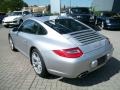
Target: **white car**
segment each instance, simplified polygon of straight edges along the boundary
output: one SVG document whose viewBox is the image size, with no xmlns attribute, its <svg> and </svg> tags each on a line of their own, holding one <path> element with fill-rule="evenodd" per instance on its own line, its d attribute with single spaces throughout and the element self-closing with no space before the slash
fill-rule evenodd
<svg viewBox="0 0 120 90">
<path fill-rule="evenodd" d="M 25 19 L 26 18 L 31 16 L 31 15 L 29 11 L 13 11 L 10 15 L 4 18 L 2 22 L 2 25 L 6 27 L 20 25 Z"/>
</svg>

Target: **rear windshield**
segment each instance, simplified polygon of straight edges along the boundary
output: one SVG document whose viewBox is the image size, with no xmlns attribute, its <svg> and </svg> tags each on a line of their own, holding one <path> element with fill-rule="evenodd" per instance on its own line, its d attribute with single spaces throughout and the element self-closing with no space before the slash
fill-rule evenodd
<svg viewBox="0 0 120 90">
<path fill-rule="evenodd" d="M 54 20 L 46 21 L 45 24 L 52 28 L 61 34 L 65 34 L 77 31 L 86 30 L 84 29 L 89 29 L 89 28 L 78 22 L 72 19 L 56 19 Z"/>
</svg>

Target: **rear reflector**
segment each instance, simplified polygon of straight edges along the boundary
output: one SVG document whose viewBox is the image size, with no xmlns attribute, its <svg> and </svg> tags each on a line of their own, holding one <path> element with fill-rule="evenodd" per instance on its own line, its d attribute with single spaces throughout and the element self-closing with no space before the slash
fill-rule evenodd
<svg viewBox="0 0 120 90">
<path fill-rule="evenodd" d="M 66 49 L 58 50 L 53 50 L 53 52 L 60 56 L 68 58 L 77 58 L 82 56 L 83 54 L 83 52 L 77 47 L 75 48 Z"/>
</svg>

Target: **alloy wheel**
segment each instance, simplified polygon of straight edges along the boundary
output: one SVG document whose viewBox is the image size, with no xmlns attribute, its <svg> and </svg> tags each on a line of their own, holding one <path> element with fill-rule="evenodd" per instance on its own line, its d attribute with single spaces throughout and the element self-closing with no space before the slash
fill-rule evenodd
<svg viewBox="0 0 120 90">
<path fill-rule="evenodd" d="M 35 71 L 37 74 L 41 74 L 42 70 L 42 62 L 41 62 L 39 54 L 37 52 L 33 52 L 32 55 L 32 61 L 33 67 Z"/>
</svg>

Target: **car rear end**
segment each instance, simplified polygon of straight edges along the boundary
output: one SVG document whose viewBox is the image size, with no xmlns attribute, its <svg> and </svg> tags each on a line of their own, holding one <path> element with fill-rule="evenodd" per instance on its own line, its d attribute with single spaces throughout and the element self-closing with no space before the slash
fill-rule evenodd
<svg viewBox="0 0 120 90">
<path fill-rule="evenodd" d="M 73 29 L 73 32 L 67 33 L 66 32 L 67 29 L 65 30 L 65 34 L 61 34 L 62 36 L 63 38 L 61 38 L 59 38 L 59 41 L 55 40 L 54 38 L 54 42 L 56 41 L 56 44 L 53 46 L 58 45 L 56 46 L 60 48 L 55 48 L 46 52 L 45 50 L 44 54 L 44 58 L 46 62 L 46 66 L 48 71 L 49 72 L 56 75 L 65 77 L 72 78 L 80 77 L 101 67 L 111 58 L 113 51 L 113 47 L 109 40 L 105 37 L 97 32 L 91 29 L 86 26 L 83 25 L 76 21 L 75 23 L 72 22 L 72 24 L 74 27 L 76 22 L 76 25 L 80 24 L 81 26 L 82 27 L 78 27 L 75 29 Z M 69 26 L 68 23 L 69 22 L 74 20 L 71 19 L 70 21 L 69 18 L 67 22 L 67 20 L 56 20 L 59 24 L 65 25 L 65 22 Z M 68 42 L 61 44 L 62 43 L 62 39 L 64 39 L 68 40 Z M 56 27 L 58 32 L 61 30 L 62 32 L 62 28 L 60 30 L 59 27 L 54 26 Z M 74 31 L 77 29 L 77 28 L 82 30 L 80 30 Z M 65 28 L 69 28 L 69 27 L 65 26 L 67 27 Z M 68 43 L 72 43 L 72 47 L 71 44 Z M 52 24 L 51 27 L 53 27 Z M 63 22 L 61 21 L 65 21 Z M 55 22 L 54 23 L 55 25 Z"/>
<path fill-rule="evenodd" d="M 46 52 L 44 58 L 47 59 L 49 65 L 48 66 L 48 71 L 53 74 L 60 76 L 71 78 L 73 78 L 80 77 L 101 67 L 111 58 L 113 50 L 112 44 L 105 38 L 93 32 L 93 37 L 94 35 L 93 39 L 92 36 L 86 32 L 78 32 L 77 34 L 73 33 L 69 34 L 71 38 L 69 38 L 69 42 L 70 41 L 74 43 L 76 39 L 76 42 L 79 44 L 76 44 L 76 47 L 72 47 L 67 49 L 67 51 L 64 49 L 57 50 L 51 51 Z M 68 51 L 68 56 L 65 56 L 66 54 Z M 64 37 L 66 37 L 65 34 Z M 87 38 L 87 39 L 84 38 L 88 37 Z M 76 52 L 79 51 L 79 53 Z M 62 51 L 64 52 L 59 52 Z M 89 36 L 86 36 L 87 35 Z M 79 38 L 80 37 L 82 38 Z M 70 54 L 71 53 L 73 54 Z M 71 56 L 72 55 L 74 56 Z M 48 56 L 50 57 L 47 57 Z"/>
<path fill-rule="evenodd" d="M 102 36 L 98 33 L 90 29 L 86 30 L 84 30 L 77 32 L 76 32 L 69 34 L 71 38 L 69 38 L 69 39 L 72 43 L 73 39 L 77 41 L 77 45 L 81 50 L 82 52 L 83 50 L 83 55 L 79 58 L 76 60 L 76 64 L 75 65 L 76 69 L 74 70 L 75 72 L 73 73 L 76 73 L 76 76 L 80 76 L 95 70 L 102 66 L 109 60 L 112 55 L 113 49 L 112 45 L 107 38 L 106 38 Z"/>
</svg>

